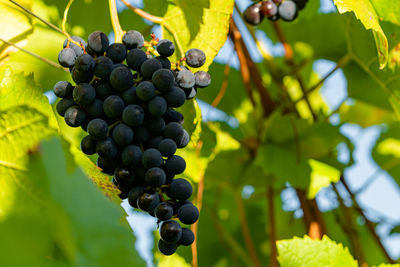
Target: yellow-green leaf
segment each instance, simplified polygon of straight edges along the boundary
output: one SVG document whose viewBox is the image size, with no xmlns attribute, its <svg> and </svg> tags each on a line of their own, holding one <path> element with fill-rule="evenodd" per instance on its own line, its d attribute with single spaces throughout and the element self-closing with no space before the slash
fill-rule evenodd
<svg viewBox="0 0 400 267">
<path fill-rule="evenodd" d="M 388 59 L 388 42 L 386 36 L 381 27 L 379 23 L 379 19 L 375 9 L 369 0 L 333 0 L 338 9 L 339 13 L 343 14 L 344 13 L 353 11 L 358 19 L 359 19 L 367 30 L 371 29 L 374 36 L 379 58 L 380 66 L 381 69 L 385 67 L 387 63 Z"/>
<path fill-rule="evenodd" d="M 322 188 L 327 187 L 333 182 L 334 183 L 339 181 L 341 172 L 335 168 L 331 166 L 321 162 L 311 159 L 307 162 L 311 165 L 311 180 L 308 191 L 308 197 L 313 199 Z"/>
</svg>

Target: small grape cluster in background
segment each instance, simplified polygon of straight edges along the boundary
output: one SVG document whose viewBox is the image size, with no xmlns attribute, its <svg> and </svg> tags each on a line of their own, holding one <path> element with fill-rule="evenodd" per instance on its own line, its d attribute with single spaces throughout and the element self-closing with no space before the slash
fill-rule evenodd
<svg viewBox="0 0 400 267">
<path fill-rule="evenodd" d="M 146 212 L 155 217 L 161 222 L 160 231 L 159 250 L 166 255 L 172 255 L 177 249 L 179 245 L 188 246 L 192 244 L 195 238 L 193 232 L 188 228 L 181 226 L 177 219 L 183 224 L 189 225 L 198 221 L 199 211 L 188 199 L 192 196 L 192 186 L 186 179 L 174 177 L 184 172 L 187 164 L 183 158 L 175 154 L 178 148 L 185 148 L 190 140 L 189 134 L 182 126 L 185 117 L 174 109 L 183 105 L 187 99 L 196 97 L 197 89 L 207 87 L 211 81 L 210 75 L 203 71 L 191 72 L 184 64 L 192 68 L 199 68 L 207 61 L 204 52 L 198 49 L 189 49 L 181 61 L 172 64 L 168 58 L 174 54 L 175 48 L 172 42 L 165 39 L 159 41 L 153 34 L 151 41 L 146 42 L 141 33 L 133 30 L 125 33 L 122 43 L 109 44 L 108 38 L 103 32 L 97 31 L 89 35 L 87 45 L 83 39 L 75 36 L 65 42 L 58 58 L 61 65 L 70 69 L 75 86 L 66 81 L 59 81 L 54 87 L 55 95 L 62 98 L 57 104 L 56 109 L 59 115 L 64 117 L 66 124 L 72 127 L 80 127 L 89 134 L 81 141 L 81 149 L 86 155 L 98 154 L 97 165 L 105 173 L 113 176 L 113 182 L 121 191 L 120 198 L 127 198 L 131 206 Z"/>
<path fill-rule="evenodd" d="M 251 5 L 244 11 L 243 16 L 247 23 L 254 25 L 257 25 L 261 23 L 266 16 L 270 21 L 275 21 L 279 19 L 290 22 L 296 19 L 298 14 L 298 11 L 303 9 L 307 5 L 308 0 L 269 0 L 267 1 L 260 1 L 255 3 Z"/>
</svg>

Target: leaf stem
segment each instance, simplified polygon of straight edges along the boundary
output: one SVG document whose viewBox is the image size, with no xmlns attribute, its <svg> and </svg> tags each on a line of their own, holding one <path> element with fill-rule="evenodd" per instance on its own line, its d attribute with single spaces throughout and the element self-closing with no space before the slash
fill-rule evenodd
<svg viewBox="0 0 400 267">
<path fill-rule="evenodd" d="M 220 89 L 216 97 L 215 98 L 212 102 L 211 106 L 216 107 L 217 107 L 223 98 L 226 92 L 226 90 L 228 86 L 228 79 L 230 71 L 230 66 L 228 62 L 225 66 L 224 71 L 224 76 L 223 81 L 221 85 Z M 232 58 L 231 56 L 230 58 Z"/>
<path fill-rule="evenodd" d="M 135 13 L 145 19 L 157 24 L 159 24 L 169 31 L 173 36 L 177 45 L 180 56 L 179 54 L 178 58 L 183 57 L 185 53 L 178 37 L 176 33 L 170 25 L 161 17 L 155 16 L 148 13 L 139 8 L 132 6 L 129 2 L 125 0 L 121 0 L 125 5 Z"/>
<path fill-rule="evenodd" d="M 118 11 L 116 5 L 116 0 L 111 0 L 107 1 L 109 2 L 110 15 L 113 28 L 115 36 L 115 43 L 119 43 L 122 42 L 122 38 L 124 34 L 124 32 L 121 27 L 118 16 Z"/>
<path fill-rule="evenodd" d="M 45 58 L 35 53 L 29 51 L 23 48 L 22 48 L 14 43 L 7 41 L 1 38 L 0 37 L 0 41 L 5 43 L 10 46 L 12 46 L 23 52 L 44 62 L 58 69 L 65 71 L 69 73 L 70 72 L 55 62 Z"/>
</svg>

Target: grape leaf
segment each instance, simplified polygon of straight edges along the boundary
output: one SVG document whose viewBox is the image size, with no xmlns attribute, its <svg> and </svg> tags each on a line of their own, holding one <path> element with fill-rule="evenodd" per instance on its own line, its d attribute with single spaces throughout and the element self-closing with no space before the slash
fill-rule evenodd
<svg viewBox="0 0 400 267">
<path fill-rule="evenodd" d="M 400 6 L 396 1 L 376 0 L 371 0 L 372 4 L 374 7 L 380 19 L 396 24 L 400 26 Z"/>
<path fill-rule="evenodd" d="M 378 265 L 374 265 L 373 267 L 399 267 L 400 265 L 398 264 L 382 264 Z"/>
<path fill-rule="evenodd" d="M 344 0 L 334 0 L 334 2 L 337 7 L 339 12 L 342 13 L 349 12 L 353 11 L 358 19 L 362 22 L 364 26 L 367 30 L 372 29 L 375 40 L 376 45 L 378 52 L 380 67 L 381 69 L 384 68 L 387 63 L 388 57 L 388 42 L 386 36 L 381 27 L 379 23 L 379 19 L 375 10 L 374 7 L 369 0 L 350 0 L 352 1 Z"/>
<path fill-rule="evenodd" d="M 333 167 L 324 163 L 314 160 L 310 159 L 309 162 L 312 170 L 311 173 L 311 181 L 308 190 L 307 196 L 311 199 L 315 197 L 320 190 L 325 187 L 329 187 L 331 183 L 335 183 L 339 181 L 341 173 L 340 171 Z"/>
<path fill-rule="evenodd" d="M 209 66 L 226 40 L 229 26 L 229 22 L 233 9 L 234 0 L 192 0 L 188 1 L 178 0 L 169 1 L 159 0 L 145 0 L 144 3 L 147 11 L 152 14 L 163 18 L 161 24 L 163 31 L 163 38 L 175 41 L 176 52 L 170 60 L 176 61 L 184 56 L 179 51 L 179 46 L 181 46 L 184 53 L 191 48 L 198 48 L 204 51 L 207 59 L 205 64 L 200 70 L 207 70 Z"/>
<path fill-rule="evenodd" d="M 323 237 L 322 240 L 313 240 L 306 236 L 302 238 L 295 237 L 289 240 L 281 240 L 277 242 L 278 254 L 278 261 L 282 267 L 315 267 L 319 266 L 332 267 L 357 267 L 358 265 L 346 247 L 333 241 L 326 236 Z"/>
</svg>

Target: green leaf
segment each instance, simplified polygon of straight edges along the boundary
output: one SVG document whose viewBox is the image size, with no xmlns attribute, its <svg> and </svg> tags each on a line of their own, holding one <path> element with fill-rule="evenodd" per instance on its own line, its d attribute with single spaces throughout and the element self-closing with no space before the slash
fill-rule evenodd
<svg viewBox="0 0 400 267">
<path fill-rule="evenodd" d="M 399 267 L 400 265 L 398 264 L 382 264 L 378 265 L 374 265 L 373 267 Z"/>
<path fill-rule="evenodd" d="M 204 51 L 207 59 L 205 64 L 200 70 L 207 70 L 220 49 L 226 41 L 229 25 L 230 18 L 233 11 L 234 0 L 193 0 L 187 1 L 179 0 L 167 1 L 161 0 L 153 1 L 145 0 L 144 2 L 147 11 L 152 14 L 163 18 L 161 24 L 163 31 L 163 38 L 175 41 L 176 52 L 170 61 L 176 61 L 185 56 L 179 52 L 180 45 L 184 53 L 191 48 L 198 48 Z"/>
<path fill-rule="evenodd" d="M 312 170 L 311 173 L 311 180 L 310 185 L 308 191 L 308 198 L 314 198 L 321 189 L 325 187 L 329 187 L 331 183 L 337 183 L 340 179 L 341 172 L 335 168 L 324 163 L 310 159 L 309 162 Z"/>
<path fill-rule="evenodd" d="M 371 0 L 372 3 L 380 19 L 384 20 L 400 26 L 400 6 L 396 1 L 376 0 Z"/>
<path fill-rule="evenodd" d="M 378 51 L 380 66 L 381 69 L 384 68 L 387 63 L 388 59 L 388 42 L 386 36 L 381 27 L 379 23 L 379 19 L 375 10 L 374 7 L 369 0 L 353 0 L 349 1 L 339 0 L 334 0 L 334 2 L 337 7 L 339 12 L 342 13 L 349 12 L 353 11 L 358 19 L 362 22 L 364 26 L 367 30 L 372 29 L 375 40 L 376 46 Z"/>
<path fill-rule="evenodd" d="M 322 240 L 313 240 L 306 236 L 302 238 L 295 237 L 290 240 L 281 240 L 277 242 L 278 252 L 279 256 L 278 257 L 279 262 L 282 267 L 317 267 L 321 266 L 328 267 L 357 267 L 358 265 L 346 247 L 333 241 L 326 236 L 323 237 Z"/>
</svg>

